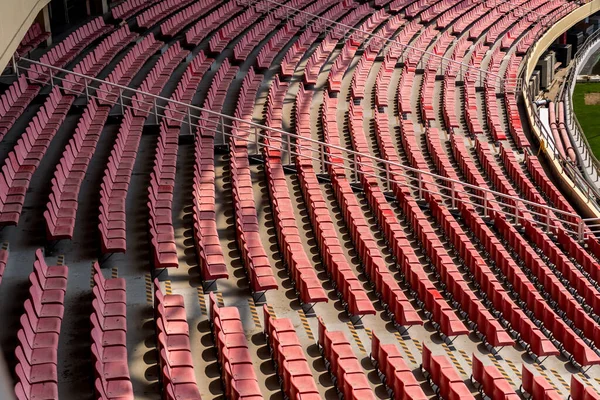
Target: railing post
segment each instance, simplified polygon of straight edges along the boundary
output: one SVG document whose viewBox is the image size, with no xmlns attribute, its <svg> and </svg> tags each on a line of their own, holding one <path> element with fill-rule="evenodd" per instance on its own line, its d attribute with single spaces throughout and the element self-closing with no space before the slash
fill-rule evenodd
<svg viewBox="0 0 600 400">
<path fill-rule="evenodd" d="M 47 69 L 49 70 L 50 80 L 51 87 L 54 88 L 53 72 L 52 68 Z"/>
<path fill-rule="evenodd" d="M 90 102 L 89 101 L 89 88 L 87 78 L 85 78 L 84 81 L 85 91 L 86 101 Z"/>
<path fill-rule="evenodd" d="M 119 100 L 120 102 L 121 114 L 125 115 L 124 114 L 124 109 L 123 94 L 123 90 L 121 87 L 119 90 Z"/>
<path fill-rule="evenodd" d="M 485 191 L 483 198 L 484 196 L 484 201 L 483 205 L 484 209 L 484 216 L 487 216 L 488 212 L 488 199 L 487 194 Z"/>
<path fill-rule="evenodd" d="M 155 124 L 158 125 L 158 116 L 157 101 L 155 96 L 153 99 L 153 106 L 155 118 Z"/>
<path fill-rule="evenodd" d="M 452 209 L 456 208 L 456 196 L 455 183 L 453 180 L 451 183 L 451 207 Z"/>
<path fill-rule="evenodd" d="M 288 134 L 286 135 L 287 147 L 287 151 L 288 163 L 286 164 L 291 165 L 292 163 L 292 155 L 291 142 L 291 138 L 290 134 Z"/>
<path fill-rule="evenodd" d="M 386 167 L 386 177 L 387 191 L 391 191 L 390 173 L 389 165 L 386 161 L 385 165 Z"/>
<path fill-rule="evenodd" d="M 19 75 L 20 77 L 19 72 L 18 65 L 16 61 L 16 58 L 13 53 L 12 60 L 12 67 L 14 72 L 18 79 Z"/>
<path fill-rule="evenodd" d="M 584 240 L 584 223 L 583 219 L 579 218 L 578 227 L 578 238 L 580 242 L 583 242 Z"/>
<path fill-rule="evenodd" d="M 422 174 L 419 170 L 418 175 L 418 189 L 417 200 L 421 200 L 422 198 Z"/>
<path fill-rule="evenodd" d="M 192 134 L 192 130 L 191 113 L 189 106 L 187 109 L 188 125 L 189 130 L 189 134 Z"/>
<path fill-rule="evenodd" d="M 326 173 L 325 154 L 324 148 L 322 144 L 319 144 L 320 159 L 321 165 L 321 171 L 322 173 Z"/>
<path fill-rule="evenodd" d="M 358 172 L 357 157 L 357 153 L 352 153 L 353 155 L 353 168 L 354 178 L 355 182 L 359 182 Z"/>
<path fill-rule="evenodd" d="M 220 120 L 221 118 L 221 134 L 223 145 L 224 146 L 228 145 L 227 144 L 226 141 L 224 125 L 224 119 L 221 115 Z"/>
<path fill-rule="evenodd" d="M 255 145 L 255 150 L 258 156 L 259 152 L 259 135 L 258 131 L 259 131 L 258 127 L 254 126 Z"/>
<path fill-rule="evenodd" d="M 550 216 L 550 210 L 546 209 L 546 231 L 549 232 L 550 232 L 550 225 L 551 221 Z"/>
</svg>

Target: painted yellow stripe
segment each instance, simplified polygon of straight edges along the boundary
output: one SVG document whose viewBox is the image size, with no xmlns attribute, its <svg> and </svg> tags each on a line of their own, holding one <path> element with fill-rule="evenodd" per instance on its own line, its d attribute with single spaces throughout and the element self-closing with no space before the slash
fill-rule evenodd
<svg viewBox="0 0 600 400">
<path fill-rule="evenodd" d="M 495 367 L 499 370 L 502 375 L 508 382 L 511 386 L 515 386 L 515 385 L 509 374 L 508 374 L 496 358 L 496 357 L 490 354 L 488 354 L 488 356 L 493 363 Z"/>
<path fill-rule="evenodd" d="M 522 380 L 522 376 L 521 372 L 516 366 L 510 359 L 507 359 L 505 360 L 513 372 L 518 378 L 520 380 Z"/>
<path fill-rule="evenodd" d="M 395 332 L 395 335 L 397 340 L 401 346 L 410 362 L 414 364 L 418 364 L 414 356 L 403 338 L 399 332 Z"/>
<path fill-rule="evenodd" d="M 469 358 L 466 352 L 461 349 L 457 351 L 460 353 L 458 354 L 462 354 L 461 355 L 465 361 L 469 366 L 470 367 L 472 367 L 472 362 L 471 358 Z"/>
<path fill-rule="evenodd" d="M 202 287 L 197 287 L 197 294 L 201 312 L 203 315 L 207 315 L 207 311 L 206 304 L 205 295 Z"/>
<path fill-rule="evenodd" d="M 270 316 L 274 318 L 276 318 L 276 315 L 274 310 L 272 306 L 271 305 L 267 305 L 267 310 Z"/>
<path fill-rule="evenodd" d="M 360 339 L 356 330 L 353 325 L 351 321 L 347 322 L 347 325 L 353 337 L 356 342 L 358 347 L 361 352 L 366 353 L 366 350 Z"/>
<path fill-rule="evenodd" d="M 260 320 L 258 314 L 255 303 L 254 303 L 253 299 L 248 299 L 248 302 L 254 323 L 257 328 L 260 328 L 261 326 Z"/>
<path fill-rule="evenodd" d="M 565 389 L 566 389 L 567 393 L 570 393 L 570 385 L 569 385 L 558 371 L 554 369 L 550 369 L 551 372 Z"/>
<path fill-rule="evenodd" d="M 148 304 L 153 304 L 153 291 L 151 275 L 148 273 L 146 274 L 145 275 L 145 279 L 146 299 Z"/>
<path fill-rule="evenodd" d="M 57 265 L 61 266 L 64 265 L 65 257 L 64 255 L 59 255 L 57 259 Z"/>
<path fill-rule="evenodd" d="M 591 386 L 591 384 L 590 382 L 584 374 L 580 372 L 576 375 L 588 386 Z"/>
<path fill-rule="evenodd" d="M 2 249 L 4 250 L 8 250 L 9 244 L 7 242 L 3 242 L 5 243 L 2 243 Z"/>
<path fill-rule="evenodd" d="M 372 333 L 371 329 L 367 328 L 365 328 L 365 331 L 370 340 L 372 340 Z"/>
<path fill-rule="evenodd" d="M 300 318 L 303 326 L 310 341 L 311 340 L 315 340 L 311 329 L 306 316 L 302 309 L 301 308 L 298 312 Z"/>
<path fill-rule="evenodd" d="M 442 343 L 442 346 L 448 355 L 454 365 L 460 374 L 467 376 L 467 374 L 457 359 L 454 353 L 448 346 L 446 343 Z"/>
<path fill-rule="evenodd" d="M 111 277 L 114 278 L 118 278 L 118 269 L 117 267 L 113 267 L 111 270 Z"/>
<path fill-rule="evenodd" d="M 170 280 L 166 280 L 165 283 L 165 291 L 167 295 L 171 295 L 172 293 L 171 281 Z"/>
<path fill-rule="evenodd" d="M 224 306 L 224 302 L 222 293 L 220 292 L 215 292 L 215 294 L 216 296 L 220 307 L 222 307 Z"/>
</svg>

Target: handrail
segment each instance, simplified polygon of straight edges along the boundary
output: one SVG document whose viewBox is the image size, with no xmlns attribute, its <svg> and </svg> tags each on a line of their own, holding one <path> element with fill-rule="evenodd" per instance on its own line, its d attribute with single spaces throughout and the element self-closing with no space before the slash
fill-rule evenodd
<svg viewBox="0 0 600 400">
<path fill-rule="evenodd" d="M 353 38 L 367 43 L 376 40 L 401 49 L 414 51 L 421 54 L 420 63 L 424 55 L 442 60 L 442 68 L 445 62 L 457 66 L 461 74 L 467 71 L 474 71 L 479 74 L 480 81 L 480 85 L 489 84 L 487 77 L 493 78 L 494 87 L 502 89 L 505 84 L 505 80 L 503 76 L 446 57 L 442 55 L 438 55 L 430 51 L 412 46 L 408 44 L 402 43 L 396 39 L 391 39 L 382 35 L 370 32 L 302 10 L 300 10 L 275 0 L 237 0 L 240 5 L 248 7 L 264 3 L 269 3 L 286 10 L 286 19 L 290 18 L 292 14 L 305 16 L 305 24 L 310 20 L 317 20 L 323 22 L 332 29 L 340 29 L 346 39 Z M 474 4 L 492 2 L 496 3 L 501 0 L 469 0 Z M 461 2 L 464 0 L 455 0 Z"/>
<path fill-rule="evenodd" d="M 558 101 L 562 101 L 565 111 L 565 119 L 567 124 L 568 132 L 575 136 L 574 141 L 583 141 L 585 155 L 580 153 L 581 160 L 591 162 L 587 167 L 594 167 L 596 170 L 597 181 L 600 176 L 600 163 L 592 152 L 586 136 L 581 127 L 572 107 L 572 96 L 577 77 L 576 75 L 579 66 L 586 52 L 600 40 L 600 28 L 588 37 L 575 54 L 569 67 L 569 71 L 562 83 L 558 97 Z M 575 146 L 575 150 L 579 153 L 579 146 Z"/>
<path fill-rule="evenodd" d="M 255 145 L 257 153 L 259 148 L 282 149 L 290 165 L 294 157 L 305 157 L 321 164 L 322 171 L 326 171 L 326 166 L 332 164 L 325 156 L 332 149 L 344 163 L 335 165 L 348 171 L 357 181 L 361 175 L 374 177 L 384 182 L 389 190 L 394 183 L 412 188 L 420 193 L 435 193 L 455 203 L 469 204 L 486 212 L 491 204 L 499 204 L 505 217 L 516 224 L 528 219 L 521 214 L 525 206 L 531 209 L 527 212 L 534 217 L 530 221 L 544 226 L 548 229 L 552 228 L 552 222 L 549 217 L 552 212 L 565 224 L 567 232 L 576 236 L 580 240 L 584 240 L 589 231 L 584 228 L 586 221 L 577 214 L 566 212 L 562 210 L 463 182 L 411 167 L 312 139 L 260 124 L 138 90 L 25 58 L 20 58 L 15 65 L 17 73 L 33 71 L 38 75 L 47 76 L 52 86 L 59 86 L 67 93 L 85 96 L 87 100 L 94 98 L 99 100 L 98 93 L 113 93 L 100 88 L 102 84 L 119 91 L 117 100 L 104 99 L 111 104 L 120 106 L 122 113 L 126 109 L 146 111 L 149 115 L 153 115 L 157 124 L 159 119 L 177 121 L 189 127 L 191 134 L 193 128 L 210 130 L 221 134 L 223 144 L 227 143 L 226 138 L 235 138 Z M 85 87 L 80 90 L 65 88 L 64 82 L 73 83 L 68 76 L 77 76 L 83 80 L 78 85 Z M 142 109 L 129 104 L 136 94 L 152 101 L 135 99 L 137 104 L 149 106 L 150 110 Z M 361 172 L 358 166 L 363 164 L 372 169 L 374 173 Z M 37 65 L 44 68 L 33 70 L 19 64 L 26 63 Z M 180 106 L 186 111 L 169 108 L 169 104 Z M 468 201 L 458 194 L 463 194 L 477 201 Z M 166 114 L 167 108 L 170 114 L 177 114 L 180 118 Z M 37 81 L 46 84 L 47 80 Z M 277 133 L 272 135 L 267 132 Z"/>
<path fill-rule="evenodd" d="M 516 95 L 522 95 L 527 107 L 531 110 L 530 115 L 543 140 L 546 145 L 545 150 L 547 154 L 557 161 L 562 173 L 566 174 L 573 183 L 573 188 L 578 188 L 591 200 L 595 198 L 595 205 L 600 199 L 600 188 L 593 185 L 584 177 L 579 169 L 570 161 L 563 157 L 557 149 L 552 135 L 543 124 L 535 103 L 533 88 L 529 85 L 529 81 L 525 75 L 526 71 L 526 66 L 531 58 L 533 49 L 536 46 L 531 46 L 523 58 L 522 64 L 522 69 L 520 73 L 523 84 L 521 92 L 517 92 Z M 536 34 L 535 42 L 545 33 L 543 29 Z M 588 2 L 585 0 L 578 0 L 573 2 L 578 5 L 583 5 Z M 573 3 L 565 3 L 564 8 Z"/>
</svg>

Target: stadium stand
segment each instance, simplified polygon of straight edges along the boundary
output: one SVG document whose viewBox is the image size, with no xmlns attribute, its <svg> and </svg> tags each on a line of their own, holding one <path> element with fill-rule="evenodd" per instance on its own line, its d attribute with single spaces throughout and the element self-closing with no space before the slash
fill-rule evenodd
<svg viewBox="0 0 600 400">
<path fill-rule="evenodd" d="M 536 43 L 559 44 L 599 29 L 595 16 L 572 28 L 567 22 L 572 15 L 600 10 L 600 0 L 342 0 L 127 0 L 105 4 L 105 15 L 89 15 L 53 33 L 39 19 L 30 26 L 0 82 L 0 311 L 3 321 L 0 338 L 17 399 L 298 399 L 519 399 L 600 399 L 600 251 L 595 222 L 582 211 L 580 199 L 549 166 L 548 152 L 530 130 L 531 111 L 521 101 L 527 81 L 522 67 L 533 59 Z M 564 104 L 550 99 L 547 124 L 563 163 L 577 164 L 577 149 L 569 141 Z M 549 28 L 564 23 L 563 37 L 544 41 Z M 559 76 L 568 64 L 549 66 Z"/>
</svg>

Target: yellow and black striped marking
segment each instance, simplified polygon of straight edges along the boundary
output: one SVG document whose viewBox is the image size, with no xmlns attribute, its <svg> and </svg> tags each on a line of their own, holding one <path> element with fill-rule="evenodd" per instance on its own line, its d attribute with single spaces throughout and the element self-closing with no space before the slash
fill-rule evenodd
<svg viewBox="0 0 600 400">
<path fill-rule="evenodd" d="M 113 267 L 111 270 L 111 277 L 114 278 L 118 278 L 118 269 L 117 267 Z"/>
<path fill-rule="evenodd" d="M 145 279 L 146 299 L 148 304 L 152 304 L 153 302 L 152 280 L 150 273 L 146 274 L 145 275 Z"/>
<path fill-rule="evenodd" d="M 94 276 L 95 274 L 94 263 L 91 263 L 90 283 L 90 288 L 93 288 L 95 284 L 94 283 Z"/>
<path fill-rule="evenodd" d="M 467 353 L 461 349 L 458 350 L 458 351 L 461 355 L 469 367 L 472 367 L 472 361 L 469 357 Z"/>
<path fill-rule="evenodd" d="M 271 305 L 267 305 L 267 310 L 269 314 L 272 318 L 276 318 L 276 315 L 274 310 L 272 306 Z"/>
<path fill-rule="evenodd" d="M 171 281 L 170 280 L 166 280 L 165 283 L 165 291 L 167 295 L 171 295 L 172 293 Z"/>
<path fill-rule="evenodd" d="M 2 250 L 8 250 L 9 244 L 7 242 L 3 242 L 5 243 L 2 243 Z"/>
<path fill-rule="evenodd" d="M 415 346 L 419 351 L 420 352 L 422 353 L 422 346 L 421 342 L 416 339 L 413 338 L 412 340 Z"/>
<path fill-rule="evenodd" d="M 582 373 L 581 372 L 576 375 L 588 386 L 592 386 L 590 382 L 586 376 Z"/>
<path fill-rule="evenodd" d="M 201 312 L 203 315 L 207 315 L 207 310 L 205 296 L 204 292 L 202 287 L 197 287 L 197 291 L 198 301 L 200 306 Z"/>
<path fill-rule="evenodd" d="M 567 391 L 568 394 L 570 391 L 570 385 L 566 382 L 562 376 L 557 370 L 553 369 L 550 368 L 551 373 L 553 374 L 560 383 Z"/>
<path fill-rule="evenodd" d="M 595 378 L 596 382 L 600 385 L 600 378 Z"/>
<path fill-rule="evenodd" d="M 402 336 L 399 332 L 395 332 L 395 335 L 397 340 L 404 351 L 407 357 L 412 364 L 418 365 L 418 363 L 409 348 Z"/>
<path fill-rule="evenodd" d="M 224 306 L 224 302 L 222 293 L 220 292 L 215 292 L 215 294 L 216 296 L 220 307 L 222 307 Z"/>
<path fill-rule="evenodd" d="M 298 312 L 300 318 L 303 326 L 306 332 L 308 339 L 314 341 L 315 339 L 311 329 L 306 316 L 304 312 L 300 309 Z"/>
<path fill-rule="evenodd" d="M 546 368 L 544 366 L 540 366 L 536 364 L 534 364 L 534 366 L 540 373 L 551 385 L 555 390 L 560 391 L 556 385 L 549 377 L 546 372 Z"/>
<path fill-rule="evenodd" d="M 353 337 L 356 342 L 358 347 L 361 352 L 366 353 L 366 350 L 360 339 L 357 332 L 352 323 L 353 322 L 347 321 L 347 325 Z"/>
<path fill-rule="evenodd" d="M 248 302 L 253 320 L 256 328 L 261 328 L 261 324 L 257 310 L 254 302 L 253 299 L 248 299 Z"/>
<path fill-rule="evenodd" d="M 57 259 L 57 265 L 61 266 L 64 265 L 65 257 L 64 255 L 59 255 Z"/>
<path fill-rule="evenodd" d="M 522 376 L 521 372 L 516 366 L 513 361 L 509 359 L 505 359 L 506 362 L 513 372 L 518 378 L 520 380 L 522 380 Z"/>
<path fill-rule="evenodd" d="M 442 345 L 452 362 L 460 374 L 465 375 L 463 376 L 468 376 L 468 375 L 461 365 L 456 357 L 454 352 L 450 349 L 446 343 L 442 343 Z"/>
<path fill-rule="evenodd" d="M 502 375 L 508 382 L 511 386 L 515 385 L 513 381 L 509 375 L 498 361 L 494 355 L 488 354 L 488 356 L 494 365 L 500 372 Z"/>
<path fill-rule="evenodd" d="M 372 333 L 371 329 L 367 328 L 365 328 L 365 331 L 369 339 L 372 340 Z"/>
</svg>

